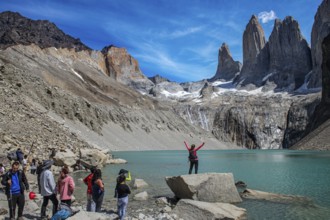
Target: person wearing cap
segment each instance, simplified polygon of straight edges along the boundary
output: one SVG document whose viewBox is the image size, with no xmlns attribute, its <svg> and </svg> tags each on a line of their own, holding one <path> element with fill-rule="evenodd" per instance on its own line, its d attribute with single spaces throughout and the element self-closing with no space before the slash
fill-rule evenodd
<svg viewBox="0 0 330 220">
<path fill-rule="evenodd" d="M 114 197 L 116 198 L 118 197 L 117 188 L 121 181 L 119 181 L 119 178 L 125 177 L 125 181 L 131 181 L 131 175 L 129 171 L 124 169 L 120 169 L 119 174 L 118 172 L 118 176 L 116 180 L 117 184 L 116 184 Z"/>
<path fill-rule="evenodd" d="M 53 174 L 50 169 L 53 164 L 53 160 L 45 160 L 43 163 L 42 167 L 42 171 L 40 177 L 41 194 L 43 197 L 43 201 L 41 209 L 41 217 L 42 219 L 47 218 L 46 214 L 46 210 L 48 205 L 49 200 L 51 200 L 53 204 L 53 208 L 52 212 L 53 216 L 56 212 L 58 207 L 58 201 L 56 197 L 56 186 Z"/>
<path fill-rule="evenodd" d="M 60 175 L 57 184 L 57 190 L 60 195 L 60 197 L 61 203 L 65 203 L 69 206 L 71 206 L 71 198 L 74 191 L 75 185 L 74 181 L 72 177 L 68 175 L 69 171 L 70 170 L 66 167 L 63 167 L 60 173 Z"/>
<path fill-rule="evenodd" d="M 1 182 L 6 188 L 5 192 L 7 197 L 8 202 L 10 219 L 15 219 L 15 214 L 16 204 L 18 207 L 18 218 L 16 219 L 20 220 L 24 218 L 22 217 L 25 203 L 24 189 L 29 190 L 29 185 L 26 177 L 24 172 L 21 170 L 19 170 L 20 163 L 16 160 L 12 165 L 12 169 L 11 169 L 5 174 L 4 174 Z"/>
<path fill-rule="evenodd" d="M 83 179 L 83 181 L 87 186 L 87 205 L 86 210 L 89 212 L 95 212 L 95 203 L 92 198 L 92 180 L 94 172 L 96 169 L 95 167 L 91 167 L 90 170 L 91 173 Z"/>
<path fill-rule="evenodd" d="M 115 190 L 117 193 L 117 205 L 118 215 L 120 220 L 124 220 L 125 214 L 126 214 L 126 210 L 128 203 L 128 194 L 132 193 L 131 192 L 130 189 L 126 183 L 126 179 L 125 175 L 120 175 L 117 179 L 116 189 Z"/>
</svg>

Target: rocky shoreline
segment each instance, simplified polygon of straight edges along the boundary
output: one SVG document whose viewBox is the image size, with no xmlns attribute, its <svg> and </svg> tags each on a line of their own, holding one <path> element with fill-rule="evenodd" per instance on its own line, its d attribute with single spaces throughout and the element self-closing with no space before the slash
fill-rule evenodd
<svg viewBox="0 0 330 220">
<path fill-rule="evenodd" d="M 165 180 L 170 188 L 174 193 L 174 195 L 151 196 L 147 194 L 148 185 L 139 179 L 134 179 L 130 184 L 133 193 L 129 197 L 126 220 L 171 220 L 206 219 L 236 219 L 238 220 L 247 219 L 247 210 L 238 206 L 242 200 L 250 199 L 285 204 L 306 204 L 313 205 L 312 199 L 300 196 L 275 194 L 251 189 L 246 189 L 246 185 L 241 182 L 234 184 L 233 173 L 204 173 L 202 174 L 184 175 L 172 177 L 166 177 Z M 67 219 L 76 220 L 90 219 L 94 220 L 119 219 L 116 213 L 117 207 L 117 199 L 111 196 L 106 196 L 104 199 L 101 213 L 89 212 L 86 211 L 86 201 L 84 196 L 75 198 L 71 208 L 77 213 Z M 40 207 L 42 202 L 42 198 L 39 193 L 34 200 L 30 200 L 26 192 L 26 201 L 23 215 L 24 219 L 40 219 Z M 8 208 L 6 196 L 0 189 L 0 220 L 7 219 L 8 213 Z M 27 177 L 30 185 L 30 191 L 37 192 L 37 176 L 27 173 Z M 74 195 L 85 194 L 85 188 L 80 188 L 75 191 Z M 50 215 L 52 205 L 51 202 L 48 206 L 47 214 Z M 53 173 L 60 168 L 53 166 Z M 82 181 L 80 178 L 74 181 Z M 242 185 L 245 190 L 242 190 Z M 105 190 L 112 190 L 111 188 Z"/>
</svg>

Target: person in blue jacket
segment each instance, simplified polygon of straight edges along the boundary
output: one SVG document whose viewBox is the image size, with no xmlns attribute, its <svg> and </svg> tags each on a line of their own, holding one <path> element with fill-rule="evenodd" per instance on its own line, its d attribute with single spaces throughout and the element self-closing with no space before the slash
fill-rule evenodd
<svg viewBox="0 0 330 220">
<path fill-rule="evenodd" d="M 18 206 L 18 218 L 16 219 L 20 220 L 24 218 L 22 217 L 24 208 L 25 202 L 24 190 L 29 190 L 29 185 L 26 177 L 24 172 L 22 170 L 18 170 L 20 165 L 18 161 L 16 161 L 12 164 L 12 168 L 5 174 L 4 173 L 1 183 L 6 187 L 5 191 L 7 198 L 8 202 L 10 219 L 15 219 L 15 214 L 16 206 Z"/>
</svg>

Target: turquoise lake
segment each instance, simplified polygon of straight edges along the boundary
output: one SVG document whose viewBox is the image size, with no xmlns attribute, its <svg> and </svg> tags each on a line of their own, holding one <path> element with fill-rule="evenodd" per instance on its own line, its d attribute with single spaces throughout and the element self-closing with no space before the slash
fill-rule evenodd
<svg viewBox="0 0 330 220">
<path fill-rule="evenodd" d="M 278 203 L 263 201 L 249 200 L 245 199 L 242 203 L 236 205 L 247 209 L 248 217 L 249 220 L 258 219 L 290 219 L 294 220 L 301 219 L 309 219 L 326 220 L 330 219 L 330 152 L 302 151 L 276 150 L 202 150 L 198 151 L 199 161 L 199 173 L 214 172 L 228 172 L 233 173 L 235 181 L 241 180 L 246 183 L 248 188 L 275 193 L 304 196 L 310 198 L 313 202 L 294 204 Z M 189 164 L 187 159 L 188 151 L 140 151 L 138 152 L 114 152 L 114 157 L 126 159 L 129 163 L 121 165 L 111 165 L 103 168 L 103 174 L 106 184 L 114 186 L 114 180 L 119 169 L 123 168 L 131 171 L 132 178 L 143 178 L 150 186 L 146 189 L 151 196 L 173 196 L 164 179 L 165 176 L 173 176 L 187 174 L 188 172 Z M 112 196 L 112 188 L 109 195 Z"/>
</svg>

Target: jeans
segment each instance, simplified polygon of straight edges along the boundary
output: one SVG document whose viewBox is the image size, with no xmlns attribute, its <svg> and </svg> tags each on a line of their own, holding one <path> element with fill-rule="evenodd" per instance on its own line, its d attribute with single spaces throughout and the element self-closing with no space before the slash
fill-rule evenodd
<svg viewBox="0 0 330 220">
<path fill-rule="evenodd" d="M 189 174 L 193 173 L 192 172 L 193 167 L 195 166 L 195 174 L 199 173 L 198 172 L 198 160 L 193 160 L 195 161 L 190 161 L 190 165 Z"/>
<path fill-rule="evenodd" d="M 21 193 L 17 194 L 13 194 L 8 197 L 7 195 L 9 209 L 10 217 L 11 218 L 15 218 L 15 216 L 16 204 L 18 207 L 18 217 L 22 217 L 24 207 L 25 203 L 25 198 L 24 194 Z"/>
<path fill-rule="evenodd" d="M 49 200 L 51 200 L 53 204 L 53 206 L 52 215 L 53 215 L 57 212 L 58 206 L 58 201 L 56 197 L 56 194 L 51 194 L 53 195 L 45 196 L 43 197 L 43 201 L 41 209 L 41 217 L 46 217 L 46 210 Z"/>
<path fill-rule="evenodd" d="M 124 220 L 125 214 L 126 214 L 126 210 L 128 203 L 128 196 L 122 198 L 118 198 L 117 203 L 118 213 L 118 217 L 119 215 L 120 220 Z"/>
<path fill-rule="evenodd" d="M 95 207 L 96 205 L 92 198 L 92 194 L 87 194 L 87 206 L 86 208 L 88 212 L 95 212 Z"/>
<path fill-rule="evenodd" d="M 97 197 L 99 198 L 93 198 L 93 200 L 95 203 L 95 212 L 101 212 L 102 202 L 103 204 L 104 191 L 102 194 Z"/>
</svg>

